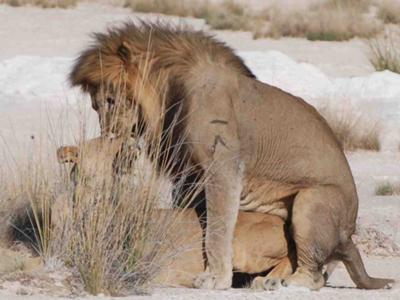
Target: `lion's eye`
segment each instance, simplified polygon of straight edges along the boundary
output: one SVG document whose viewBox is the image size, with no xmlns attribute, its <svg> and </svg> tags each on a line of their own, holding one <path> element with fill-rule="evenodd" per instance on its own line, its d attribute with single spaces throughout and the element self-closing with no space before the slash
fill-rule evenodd
<svg viewBox="0 0 400 300">
<path fill-rule="evenodd" d="M 109 103 L 107 104 L 114 105 L 115 101 L 114 98 L 110 97 L 107 97 L 106 101 Z"/>
</svg>

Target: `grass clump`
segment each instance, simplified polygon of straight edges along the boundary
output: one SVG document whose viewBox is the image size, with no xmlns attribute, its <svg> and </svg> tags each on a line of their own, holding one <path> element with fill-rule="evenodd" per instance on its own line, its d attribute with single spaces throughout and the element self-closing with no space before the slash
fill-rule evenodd
<svg viewBox="0 0 400 300">
<path fill-rule="evenodd" d="M 355 37 L 371 37 L 381 30 L 381 26 L 366 14 L 371 4 L 369 0 L 348 0 L 330 0 L 303 8 L 291 8 L 273 5 L 258 13 L 248 10 L 244 6 L 233 0 L 226 0 L 218 4 L 207 1 L 192 3 L 185 0 L 127 0 L 125 5 L 138 12 L 150 13 L 150 12 L 176 16 L 202 18 L 211 28 L 219 30 L 252 31 L 254 38 L 268 37 L 277 38 L 286 36 L 293 37 L 304 37 L 310 40 L 341 41 L 348 40 Z"/>
<path fill-rule="evenodd" d="M 365 15 L 365 11 L 369 5 L 369 1 L 331 1 L 315 4 L 307 8 L 284 9 L 279 7 L 275 7 L 266 11 L 265 17 L 268 21 L 268 28 L 264 35 L 276 38 L 285 36 L 294 37 L 305 37 L 310 40 L 339 41 L 348 40 L 355 37 L 369 37 L 374 35 L 382 29 L 376 22 Z"/>
<path fill-rule="evenodd" d="M 381 0 L 378 5 L 377 17 L 387 24 L 400 24 L 400 2 L 391 0 Z"/>
<path fill-rule="evenodd" d="M 371 0 L 328 0 L 324 2 L 324 3 L 320 5 L 329 8 L 340 8 L 354 10 L 362 12 L 364 12 L 368 10 L 371 4 Z"/>
<path fill-rule="evenodd" d="M 116 145 L 120 139 L 106 140 L 97 147 L 88 149 L 86 138 L 78 138 L 80 148 L 79 161 L 72 169 L 69 165 L 59 165 L 56 161 L 56 147 L 50 146 L 33 154 L 24 162 L 10 158 L 5 165 L 10 166 L 5 170 L 0 169 L 0 186 L 1 190 L 0 209 L 1 222 L 7 229 L 0 239 L 8 238 L 11 243 L 18 241 L 31 246 L 34 252 L 42 258 L 44 262 L 59 261 L 65 266 L 73 270 L 85 290 L 91 294 L 121 295 L 147 287 L 155 280 L 164 266 L 174 260 L 180 251 L 186 251 L 186 247 L 191 247 L 190 241 L 179 241 L 180 236 L 172 234 L 182 227 L 181 218 L 185 209 L 180 210 L 173 214 L 162 214 L 160 210 L 160 195 L 168 194 L 159 180 L 161 174 L 168 174 L 173 162 L 169 161 L 147 160 L 146 168 L 137 165 L 132 155 L 132 146 L 126 142 Z M 151 153 L 143 152 L 151 157 L 161 157 L 161 143 L 168 143 L 168 136 L 159 134 L 142 135 L 142 143 L 152 142 Z M 192 193 L 185 198 L 185 203 L 196 195 L 195 187 Z M 151 170 L 145 177 L 144 170 Z M 186 171 L 182 171 L 179 176 L 184 176 Z M 131 129 L 133 124 L 126 124 Z M 118 150 L 115 155 L 113 148 Z M 25 151 L 32 152 L 32 148 Z"/>
<path fill-rule="evenodd" d="M 327 121 L 342 148 L 347 151 L 354 151 L 359 149 L 373 151 L 378 151 L 381 149 L 380 136 L 380 129 L 379 124 L 375 123 L 367 122 L 355 113 L 351 111 L 335 111 L 328 107 L 324 107 L 319 110 Z"/>
<path fill-rule="evenodd" d="M 307 14 L 305 10 L 296 10 L 298 9 L 285 10 L 277 6 L 268 9 L 264 11 L 263 16 L 268 22 L 268 26 L 265 28 L 265 32 L 258 35 L 258 37 L 267 37 L 278 38 L 286 36 L 305 36 L 307 29 L 308 25 Z"/>
<path fill-rule="evenodd" d="M 29 5 L 30 6 L 37 6 L 43 8 L 70 8 L 75 6 L 78 2 L 78 0 L 0 0 L 0 4 L 7 4 L 14 7 L 25 6 Z"/>
<path fill-rule="evenodd" d="M 183 17 L 191 17 L 202 18 L 211 28 L 221 30 L 251 30 L 252 17 L 248 14 L 243 6 L 231 0 L 226 0 L 217 5 L 207 1 L 203 1 L 196 3 L 190 3 L 189 1 L 181 0 L 127 0 L 124 6 L 132 8 L 135 12 L 152 13 L 158 13 Z"/>
<path fill-rule="evenodd" d="M 204 6 L 204 7 L 196 12 L 194 16 L 204 18 L 207 24 L 212 28 L 218 30 L 232 30 L 237 31 L 241 30 L 245 31 L 252 30 L 251 22 L 255 20 L 246 12 L 244 7 L 239 4 L 232 1 L 224 1 L 221 5 L 217 6 L 209 5 Z"/>
<path fill-rule="evenodd" d="M 378 37 L 368 39 L 366 43 L 367 43 L 369 50 L 369 59 L 371 63 L 377 71 L 389 70 L 396 73 L 400 73 L 400 34 L 396 32 L 392 31 L 386 31 L 384 34 Z"/>
<path fill-rule="evenodd" d="M 377 185 L 375 189 L 375 195 L 382 196 L 400 195 L 400 184 L 396 183 L 385 182 Z"/>
<path fill-rule="evenodd" d="M 159 13 L 169 15 L 174 15 L 183 17 L 190 16 L 192 12 L 191 8 L 187 4 L 184 0 L 127 0 L 124 6 L 132 8 L 135 12 L 150 13 Z"/>
<path fill-rule="evenodd" d="M 336 33 L 332 31 L 327 31 L 329 32 L 309 32 L 307 35 L 307 39 L 313 41 L 318 41 L 316 40 L 325 41 L 340 41 L 341 39 L 345 39 L 343 36 L 339 37 Z"/>
</svg>

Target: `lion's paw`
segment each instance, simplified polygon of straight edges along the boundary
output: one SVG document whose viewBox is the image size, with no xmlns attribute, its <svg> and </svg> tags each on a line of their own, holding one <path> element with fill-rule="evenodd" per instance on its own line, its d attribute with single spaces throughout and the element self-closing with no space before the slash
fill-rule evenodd
<svg viewBox="0 0 400 300">
<path fill-rule="evenodd" d="M 281 279 L 277 278 L 270 278 L 260 277 L 256 277 L 253 281 L 251 287 L 252 289 L 263 290 L 271 291 L 279 289 L 281 286 Z"/>
<path fill-rule="evenodd" d="M 194 286 L 197 288 L 202 289 L 216 289 L 221 290 L 230 288 L 232 283 L 232 278 L 231 274 L 230 274 L 223 276 L 216 276 L 209 272 L 205 272 L 197 276 L 197 277 L 194 282 Z"/>
<path fill-rule="evenodd" d="M 264 283 L 264 289 L 266 290 L 270 290 L 270 291 L 274 290 L 278 290 L 281 286 L 281 284 L 282 280 L 278 278 L 268 278 L 270 279 L 266 279 Z"/>
<path fill-rule="evenodd" d="M 295 287 L 306 288 L 312 290 L 318 290 L 324 286 L 325 282 L 323 275 L 321 273 L 317 272 L 311 273 L 313 272 L 304 272 L 300 269 L 299 268 L 296 272 L 289 277 L 282 281 L 282 286 L 287 287 Z"/>
<path fill-rule="evenodd" d="M 254 278 L 252 282 L 251 287 L 252 289 L 261 290 L 265 288 L 263 286 L 264 284 L 265 277 L 257 276 L 259 277 Z"/>
</svg>

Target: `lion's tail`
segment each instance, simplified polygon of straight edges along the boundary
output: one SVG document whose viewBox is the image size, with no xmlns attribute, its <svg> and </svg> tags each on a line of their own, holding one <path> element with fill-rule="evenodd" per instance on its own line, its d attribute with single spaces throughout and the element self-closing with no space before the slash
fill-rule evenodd
<svg viewBox="0 0 400 300">
<path fill-rule="evenodd" d="M 366 271 L 360 254 L 353 241 L 350 238 L 348 243 L 338 251 L 339 257 L 338 257 L 344 264 L 351 278 L 358 288 L 363 289 L 373 289 L 390 288 L 392 283 L 395 281 L 391 279 L 379 278 L 374 278 L 369 276 Z"/>
</svg>

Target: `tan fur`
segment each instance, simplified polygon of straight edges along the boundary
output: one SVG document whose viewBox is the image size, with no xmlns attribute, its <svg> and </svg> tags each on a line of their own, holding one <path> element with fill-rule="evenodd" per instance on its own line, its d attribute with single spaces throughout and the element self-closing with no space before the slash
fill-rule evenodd
<svg viewBox="0 0 400 300">
<path fill-rule="evenodd" d="M 67 162 L 75 163 L 77 162 L 79 153 L 79 148 L 74 146 L 64 146 L 57 149 L 57 158 L 59 163 L 69 163 Z"/>
<path fill-rule="evenodd" d="M 279 217 L 256 213 L 252 213 L 240 212 L 238 218 L 235 230 L 233 244 L 233 265 L 234 271 L 253 274 L 265 271 L 277 266 L 269 273 L 273 276 L 287 276 L 293 273 L 291 264 L 287 257 L 287 244 L 284 236 L 283 227 L 283 220 Z M 175 242 L 173 243 L 164 242 L 163 245 L 170 245 L 171 248 L 166 247 L 163 251 L 167 252 L 177 249 L 187 249 L 180 252 L 172 259 L 165 263 L 153 282 L 165 286 L 177 286 L 194 287 L 193 283 L 195 278 L 204 272 L 204 265 L 202 253 L 202 231 L 196 214 L 192 209 L 188 209 L 181 218 L 180 222 L 185 226 L 176 226 L 168 235 L 167 239 Z M 173 214 L 173 211 L 162 211 L 163 214 Z M 262 282 L 260 286 L 254 286 L 254 288 L 263 288 Z M 286 274 L 284 268 L 291 271 Z M 250 236 L 247 230 L 251 230 Z"/>
<path fill-rule="evenodd" d="M 157 129 L 170 130 L 175 146 L 181 145 L 181 156 L 174 159 L 188 163 L 206 177 L 207 219 L 206 248 L 208 263 L 207 271 L 196 279 L 195 286 L 203 288 L 224 289 L 230 287 L 232 278 L 233 237 L 239 209 L 288 217 L 292 224 L 292 235 L 296 244 L 298 268 L 294 274 L 285 280 L 284 285 L 299 285 L 318 290 L 325 284 L 321 271 L 323 264 L 333 258 L 342 259 L 359 288 L 383 288 L 392 280 L 370 278 L 366 273 L 358 252 L 350 238 L 355 229 L 358 207 L 358 199 L 353 178 L 345 156 L 329 126 L 313 107 L 302 100 L 279 89 L 257 81 L 239 58 L 227 47 L 202 33 L 179 28 L 164 27 L 158 24 L 127 24 L 103 34 L 97 34 L 94 46 L 81 54 L 70 76 L 72 83 L 91 93 L 92 103 L 99 115 L 102 132 L 124 133 L 132 129 L 130 123 L 141 119 L 155 135 Z M 132 118 L 133 103 L 138 104 L 142 113 Z M 175 169 L 176 174 L 183 170 Z M 104 97 L 105 90 L 109 98 Z"/>
<path fill-rule="evenodd" d="M 287 258 L 289 247 L 284 234 L 284 221 L 280 217 L 256 213 L 240 212 L 235 231 L 235 238 L 233 244 L 233 266 L 235 271 L 249 273 L 259 273 L 277 266 L 270 274 L 287 274 L 282 272 L 282 267 L 285 266 L 285 270 L 292 270 L 292 266 Z M 194 209 L 180 210 L 164 210 L 156 210 L 153 215 L 154 221 L 161 218 L 172 217 L 177 220 L 178 225 L 170 228 L 162 244 L 156 247 L 164 247 L 161 253 L 172 253 L 177 252 L 178 257 L 174 255 L 163 263 L 162 267 L 154 278 L 153 283 L 165 286 L 180 286 L 193 287 L 194 278 L 204 271 L 204 266 L 202 246 L 202 229 Z M 86 175 L 93 179 L 100 170 L 103 177 L 108 174 L 112 175 L 112 162 L 121 144 L 121 140 L 104 137 L 99 137 L 86 142 L 80 147 L 70 146 L 60 147 L 57 151 L 57 158 L 60 163 L 71 163 L 78 166 L 81 176 Z M 61 220 L 67 210 L 63 205 L 68 202 L 60 198 L 53 213 L 53 220 Z M 98 166 L 98 161 L 102 161 L 107 168 L 93 170 L 93 165 Z M 84 157 L 85 161 L 79 160 Z"/>
<path fill-rule="evenodd" d="M 73 163 L 75 166 L 79 161 L 79 166 L 82 177 L 93 178 L 96 173 L 107 174 L 112 175 L 112 159 L 110 162 L 110 157 L 115 156 L 122 144 L 122 139 L 114 139 L 106 137 L 91 139 L 90 142 L 85 143 L 79 147 L 77 146 L 64 146 L 57 149 L 57 158 L 59 163 Z M 96 156 L 92 154 L 96 152 Z"/>
</svg>

